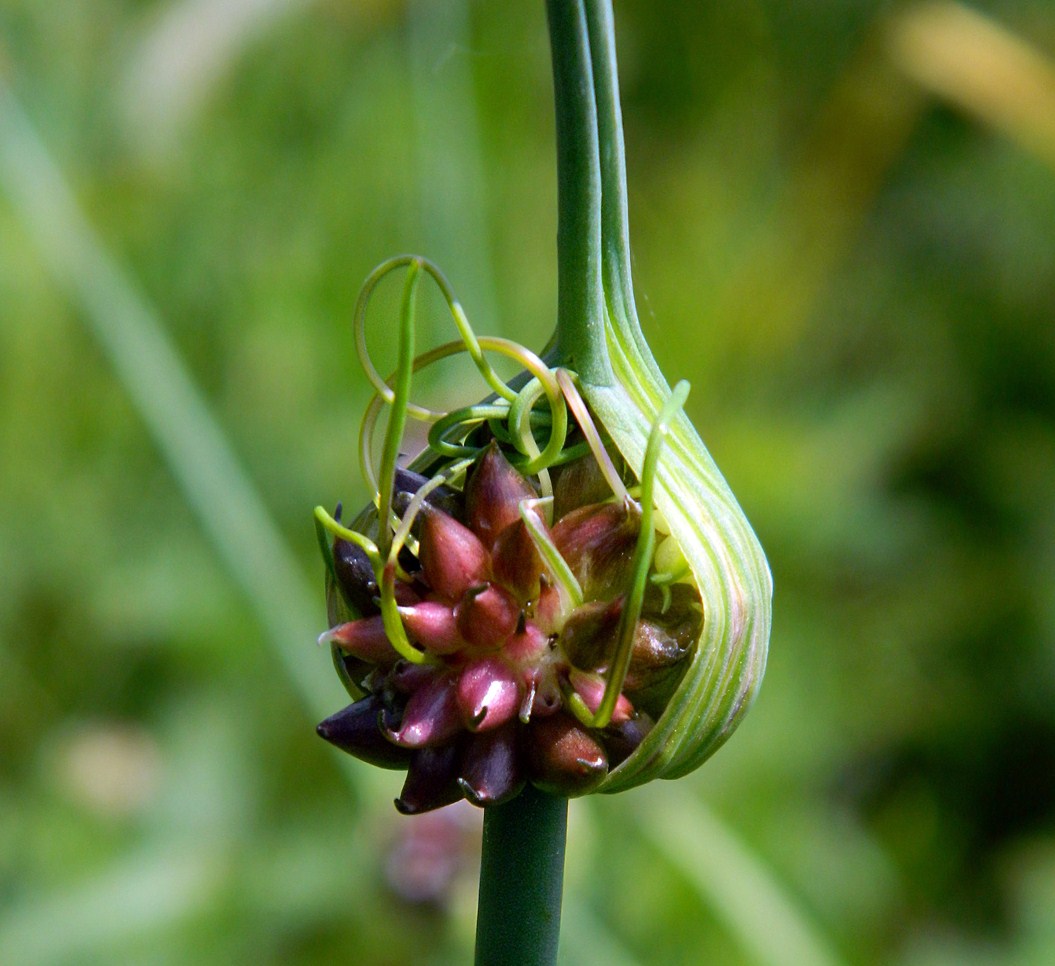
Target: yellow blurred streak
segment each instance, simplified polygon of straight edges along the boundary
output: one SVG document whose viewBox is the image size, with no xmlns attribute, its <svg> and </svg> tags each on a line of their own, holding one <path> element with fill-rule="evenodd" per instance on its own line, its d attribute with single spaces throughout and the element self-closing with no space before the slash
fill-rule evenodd
<svg viewBox="0 0 1055 966">
<path fill-rule="evenodd" d="M 843 257 L 847 254 L 888 172 L 901 155 L 925 105 L 920 93 L 890 63 L 876 29 L 868 37 L 849 62 L 801 142 L 780 193 L 738 270 L 733 272 L 715 301 L 714 316 L 720 330 L 728 333 L 732 351 L 750 366 L 752 360 L 778 357 L 798 340 L 815 306 Z"/>
<path fill-rule="evenodd" d="M 1055 61 L 989 18 L 962 5 L 942 0 L 909 8 L 892 21 L 888 39 L 890 56 L 899 69 L 927 92 L 952 103 L 1000 131 L 1055 169 Z"/>
<path fill-rule="evenodd" d="M 741 260 L 715 297 L 711 320 L 727 342 L 720 356 L 739 358 L 744 372 L 756 361 L 779 356 L 797 342 L 844 256 L 849 252 L 887 174 L 896 163 L 931 96 L 949 102 L 1002 133 L 1055 169 L 1055 62 L 990 19 L 959 4 L 938 0 L 911 7 L 889 19 L 879 20 L 846 67 L 801 142 L 778 197 Z"/>
</svg>

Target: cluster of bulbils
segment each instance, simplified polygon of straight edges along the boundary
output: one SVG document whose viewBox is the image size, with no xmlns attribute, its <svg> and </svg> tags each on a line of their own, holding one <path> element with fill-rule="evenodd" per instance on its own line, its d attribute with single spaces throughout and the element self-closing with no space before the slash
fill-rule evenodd
<svg viewBox="0 0 1055 966">
<path fill-rule="evenodd" d="M 355 757 L 383 767 L 408 769 L 397 807 L 405 815 L 425 812 L 464 798 L 481 807 L 509 801 L 529 782 L 549 793 L 570 797 L 590 792 L 640 743 L 662 711 L 685 670 L 703 619 L 699 593 L 692 583 L 650 584 L 632 635 L 631 657 L 622 690 L 604 727 L 592 727 L 591 716 L 600 705 L 632 576 L 632 560 L 640 529 L 640 510 L 631 498 L 614 499 L 591 455 L 553 469 L 552 526 L 545 526 L 535 485 L 513 467 L 493 441 L 469 471 L 463 491 L 441 486 L 429 493 L 415 518 L 416 553 L 403 549 L 395 596 L 406 637 L 425 654 L 421 664 L 404 660 L 390 642 L 380 609 L 376 576 L 364 551 L 340 538 L 332 547 L 334 589 L 348 609 L 331 607 L 332 628 L 319 639 L 332 645 L 344 678 L 362 698 L 318 725 L 319 735 Z M 530 513 L 535 528 L 542 528 L 577 582 L 579 592 L 571 598 L 541 554 L 524 517 Z M 400 470 L 395 479 L 394 507 L 402 513 L 426 478 Z M 338 623 L 347 612 L 361 616 Z"/>
</svg>

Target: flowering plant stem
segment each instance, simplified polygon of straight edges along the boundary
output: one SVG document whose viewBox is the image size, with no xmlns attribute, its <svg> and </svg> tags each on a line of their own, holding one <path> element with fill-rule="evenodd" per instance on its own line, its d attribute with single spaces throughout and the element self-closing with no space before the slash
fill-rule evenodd
<svg viewBox="0 0 1055 966">
<path fill-rule="evenodd" d="M 479 905 L 476 940 L 476 966 L 547 966 L 556 962 L 559 933 L 568 800 L 539 791 L 529 784 L 521 794 L 508 803 L 485 809 Z"/>
<path fill-rule="evenodd" d="M 618 290 L 610 294 L 622 304 L 629 294 L 626 267 L 624 160 L 610 0 L 546 0 L 555 90 L 558 190 L 558 314 L 556 331 L 546 356 L 569 365 L 595 386 L 610 384 L 613 379 L 606 343 L 606 275 Z M 476 966 L 552 964 L 557 960 L 568 800 L 539 791 L 529 784 L 516 799 L 485 811 L 476 948 Z M 636 330 L 636 315 L 618 313 L 627 328 Z M 604 200 L 611 211 L 602 210 L 602 190 L 608 181 Z M 627 331 L 629 339 L 636 342 L 637 331 Z M 603 257 L 606 240 L 611 250 Z"/>
</svg>

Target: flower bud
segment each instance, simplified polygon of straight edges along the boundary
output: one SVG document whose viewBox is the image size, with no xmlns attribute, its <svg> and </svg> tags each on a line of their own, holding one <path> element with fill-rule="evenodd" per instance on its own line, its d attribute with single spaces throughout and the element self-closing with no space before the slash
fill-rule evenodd
<svg viewBox="0 0 1055 966">
<path fill-rule="evenodd" d="M 467 664 L 459 676 L 456 693 L 457 702 L 466 727 L 473 731 L 479 732 L 491 730 L 504 724 L 516 716 L 522 699 L 523 687 L 517 676 L 504 660 L 494 657 L 486 657 Z"/>
<path fill-rule="evenodd" d="M 448 674 L 436 674 L 411 695 L 403 712 L 401 723 L 396 730 L 385 724 L 384 731 L 390 741 L 404 748 L 420 748 L 443 744 L 462 731 L 462 722 L 456 700 L 454 679 Z"/>
<path fill-rule="evenodd" d="M 334 571 L 341 594 L 356 616 L 375 613 L 378 588 L 370 561 L 364 551 L 349 541 L 336 539 L 332 547 Z M 337 623 L 334 619 L 331 614 L 331 623 Z"/>
<path fill-rule="evenodd" d="M 490 578 L 490 560 L 488 552 L 478 537 L 468 528 L 447 514 L 426 505 L 422 509 L 422 519 L 420 543 L 420 562 L 424 579 L 436 593 L 448 600 L 456 600 L 472 587 L 482 585 Z"/>
<path fill-rule="evenodd" d="M 596 714 L 605 691 L 606 685 L 605 679 L 598 674 L 572 669 L 569 675 L 569 682 L 572 688 L 579 696 L 586 707 L 592 714 Z M 615 707 L 610 720 L 611 724 L 618 725 L 630 719 L 634 710 L 632 704 L 624 695 L 620 694 L 617 699 Z"/>
<path fill-rule="evenodd" d="M 407 777 L 399 797 L 395 801 L 396 810 L 405 815 L 415 815 L 440 808 L 460 800 L 463 793 L 458 781 L 461 751 L 457 743 L 443 746 L 422 748 L 412 753 L 409 762 Z"/>
<path fill-rule="evenodd" d="M 518 728 L 514 725 L 508 725 L 496 730 L 475 735 L 469 741 L 464 752 L 460 770 L 459 784 L 467 799 L 473 804 L 481 807 L 504 803 L 519 794 L 525 783 L 525 769 L 518 745 Z"/>
<path fill-rule="evenodd" d="M 454 653 L 464 646 L 464 641 L 460 635 L 454 613 L 449 605 L 440 602 L 425 600 L 412 606 L 399 608 L 399 612 L 408 635 L 430 653 L 437 655 Z"/>
<path fill-rule="evenodd" d="M 630 756 L 642 742 L 654 725 L 654 721 L 648 714 L 639 711 L 631 717 L 617 724 L 611 724 L 605 731 L 605 746 L 608 752 L 610 768 L 615 768 Z"/>
<path fill-rule="evenodd" d="M 562 519 L 574 510 L 590 504 L 603 503 L 611 496 L 611 490 L 595 459 L 591 455 L 570 462 L 560 467 L 556 475 L 554 486 L 554 519 Z"/>
<path fill-rule="evenodd" d="M 526 603 L 538 597 L 543 567 L 541 559 L 524 521 L 519 518 L 501 532 L 495 542 L 492 558 L 493 577 L 515 594 L 520 601 Z"/>
<path fill-rule="evenodd" d="M 565 622 L 559 640 L 564 653 L 575 667 L 597 670 L 607 666 L 613 652 L 624 602 L 624 597 L 611 601 L 591 601 L 576 609 Z"/>
<path fill-rule="evenodd" d="M 560 713 L 532 721 L 525 739 L 528 755 L 530 778 L 535 785 L 548 793 L 565 797 L 576 797 L 594 790 L 604 779 L 608 770 L 608 759 L 603 747 L 576 721 L 567 714 Z"/>
<path fill-rule="evenodd" d="M 581 585 L 585 601 L 608 600 L 625 590 L 629 582 L 633 554 L 637 541 L 640 524 L 639 513 L 621 502 L 586 506 L 572 512 L 555 523 L 552 532 L 555 544 Z"/>
<path fill-rule="evenodd" d="M 410 752 L 393 744 L 385 739 L 378 727 L 379 717 L 385 708 L 381 696 L 370 694 L 321 722 L 316 729 L 319 736 L 344 751 L 363 761 L 383 768 L 402 769 L 407 768 L 410 758 Z"/>
<path fill-rule="evenodd" d="M 488 584 L 482 587 L 471 588 L 465 592 L 453 611 L 459 632 L 469 646 L 477 650 L 493 650 L 503 645 L 516 628 L 519 620 L 520 609 L 515 599 L 505 589 L 493 584 Z"/>
<path fill-rule="evenodd" d="M 537 494 L 525 478 L 517 472 L 502 453 L 496 442 L 492 441 L 483 454 L 467 483 L 465 495 L 468 525 L 479 537 L 486 547 L 493 548 L 495 541 L 505 528 L 519 520 L 519 505 L 522 500 L 537 498 Z"/>
<path fill-rule="evenodd" d="M 403 512 L 410 499 L 428 482 L 428 478 L 404 468 L 396 467 L 393 491 L 393 505 L 397 512 Z M 444 484 L 432 489 L 424 499 L 427 504 L 460 521 L 462 517 L 462 495 Z"/>
<path fill-rule="evenodd" d="M 319 638 L 319 644 L 335 644 L 344 651 L 365 662 L 382 665 L 394 664 L 399 656 L 388 640 L 380 614 L 341 624 L 323 633 Z"/>
</svg>

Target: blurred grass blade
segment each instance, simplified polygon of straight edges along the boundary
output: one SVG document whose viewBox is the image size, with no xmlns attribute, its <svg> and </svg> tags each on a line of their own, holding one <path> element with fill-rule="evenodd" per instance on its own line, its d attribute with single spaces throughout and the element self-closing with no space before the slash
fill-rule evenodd
<svg viewBox="0 0 1055 966">
<path fill-rule="evenodd" d="M 324 717 L 337 689 L 327 658 L 310 647 L 319 620 L 305 577 L 162 326 L 159 317 L 112 258 L 82 212 L 64 178 L 10 90 L 0 78 L 0 184 L 37 247 L 51 275 L 75 303 L 149 431 L 212 544 L 252 606 L 284 670 L 314 718 Z"/>
<path fill-rule="evenodd" d="M 835 966 L 842 960 L 762 864 L 704 805 L 680 788 L 665 783 L 657 790 L 649 789 L 638 798 L 639 816 L 638 829 L 657 849 L 694 886 L 703 902 L 723 921 L 752 959 L 763 966 Z"/>
<path fill-rule="evenodd" d="M 893 20 L 889 37 L 890 55 L 899 68 L 926 91 L 952 103 L 1000 131 L 1055 169 L 1055 64 L 1052 59 L 983 14 L 956 3 L 941 0 L 908 8 Z"/>
<path fill-rule="evenodd" d="M 307 6 L 310 0 L 178 0 L 162 5 L 151 26 L 136 48 L 121 80 L 119 95 L 127 127 L 137 148 L 155 150 L 171 147 L 234 62 L 251 44 L 294 13 Z"/>
</svg>

